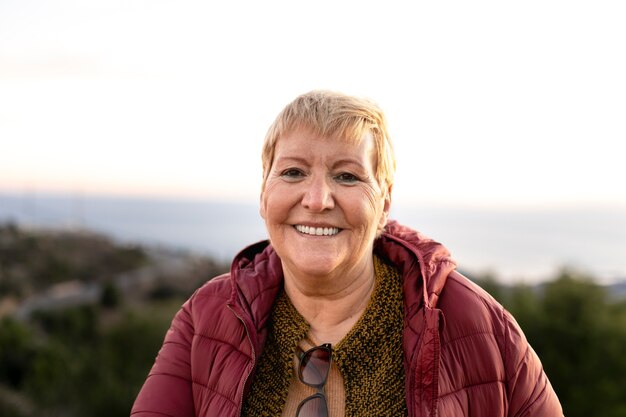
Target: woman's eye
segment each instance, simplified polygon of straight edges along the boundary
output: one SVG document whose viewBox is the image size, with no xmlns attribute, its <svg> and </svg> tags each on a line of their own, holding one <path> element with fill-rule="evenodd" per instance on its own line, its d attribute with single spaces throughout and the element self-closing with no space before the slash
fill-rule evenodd
<svg viewBox="0 0 626 417">
<path fill-rule="evenodd" d="M 348 173 L 341 173 L 335 177 L 338 181 L 346 183 L 353 183 L 358 181 L 358 179 L 355 175 Z"/>
<path fill-rule="evenodd" d="M 303 172 L 297 169 L 287 169 L 281 173 L 281 177 L 282 176 L 289 179 L 296 179 L 301 177 L 304 175 Z"/>
</svg>

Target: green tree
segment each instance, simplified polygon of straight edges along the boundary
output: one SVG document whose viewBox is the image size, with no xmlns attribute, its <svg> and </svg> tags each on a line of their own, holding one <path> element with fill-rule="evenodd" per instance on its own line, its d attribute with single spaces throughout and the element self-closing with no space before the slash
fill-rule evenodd
<svg viewBox="0 0 626 417">
<path fill-rule="evenodd" d="M 563 270 L 555 280 L 547 283 L 543 288 L 533 288 L 521 285 L 514 287 L 511 293 L 505 300 L 505 305 L 517 319 L 531 344 L 538 354 L 568 416 L 602 416 L 621 417 L 626 416 L 626 398 L 623 391 L 626 386 L 626 361 L 623 352 L 626 347 L 626 310 L 610 300 L 604 288 L 595 283 L 590 277 L 568 270 Z"/>
<path fill-rule="evenodd" d="M 113 308 L 117 307 L 121 304 L 122 300 L 122 295 L 118 287 L 112 281 L 108 281 L 103 287 L 100 298 L 100 304 L 104 307 L 109 308 Z"/>
<path fill-rule="evenodd" d="M 10 318 L 5 318 L 0 323 L 0 382 L 8 385 L 14 388 L 21 388 L 24 381 L 31 369 L 33 360 L 36 355 L 36 351 L 34 335 L 29 328 Z"/>
</svg>

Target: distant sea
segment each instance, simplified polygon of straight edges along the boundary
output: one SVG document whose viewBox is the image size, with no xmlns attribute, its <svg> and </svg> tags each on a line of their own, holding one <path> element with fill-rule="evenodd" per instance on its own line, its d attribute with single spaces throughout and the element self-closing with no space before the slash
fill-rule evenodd
<svg viewBox="0 0 626 417">
<path fill-rule="evenodd" d="M 612 283 L 626 279 L 626 211 L 625 207 L 540 209 L 461 209 L 449 207 L 426 207 L 396 205 L 392 210 L 391 217 L 422 232 L 447 246 L 463 272 L 478 275 L 489 272 L 502 282 L 523 282 L 532 283 L 552 279 L 563 266 L 587 274 L 604 283 Z M 153 245 L 191 251 L 228 261 L 245 246 L 266 238 L 264 225 L 258 213 L 258 204 L 217 201 L 120 197 L 79 194 L 0 193 L 0 223 L 10 221 L 25 227 L 88 229 L 105 234 L 120 242 Z"/>
</svg>

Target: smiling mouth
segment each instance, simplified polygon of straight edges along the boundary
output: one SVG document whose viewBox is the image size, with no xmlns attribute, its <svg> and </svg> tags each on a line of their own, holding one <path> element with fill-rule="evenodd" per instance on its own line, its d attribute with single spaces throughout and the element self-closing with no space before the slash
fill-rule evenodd
<svg viewBox="0 0 626 417">
<path fill-rule="evenodd" d="M 295 225 L 294 227 L 299 233 L 316 236 L 334 236 L 340 232 L 340 228 L 330 227 L 312 227 L 301 225 Z"/>
</svg>

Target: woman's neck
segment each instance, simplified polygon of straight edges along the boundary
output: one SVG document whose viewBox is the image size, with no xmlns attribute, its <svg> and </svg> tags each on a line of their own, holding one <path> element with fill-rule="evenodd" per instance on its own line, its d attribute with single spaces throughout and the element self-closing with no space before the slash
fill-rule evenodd
<svg viewBox="0 0 626 417">
<path fill-rule="evenodd" d="M 328 277 L 313 279 L 309 277 L 300 277 L 295 274 L 285 273 L 285 290 L 295 308 L 311 326 L 309 336 L 316 344 L 329 343 L 336 345 L 343 339 L 361 317 L 367 306 L 375 286 L 375 279 L 373 263 L 369 262 L 360 270 L 355 271 L 350 277 Z"/>
</svg>

